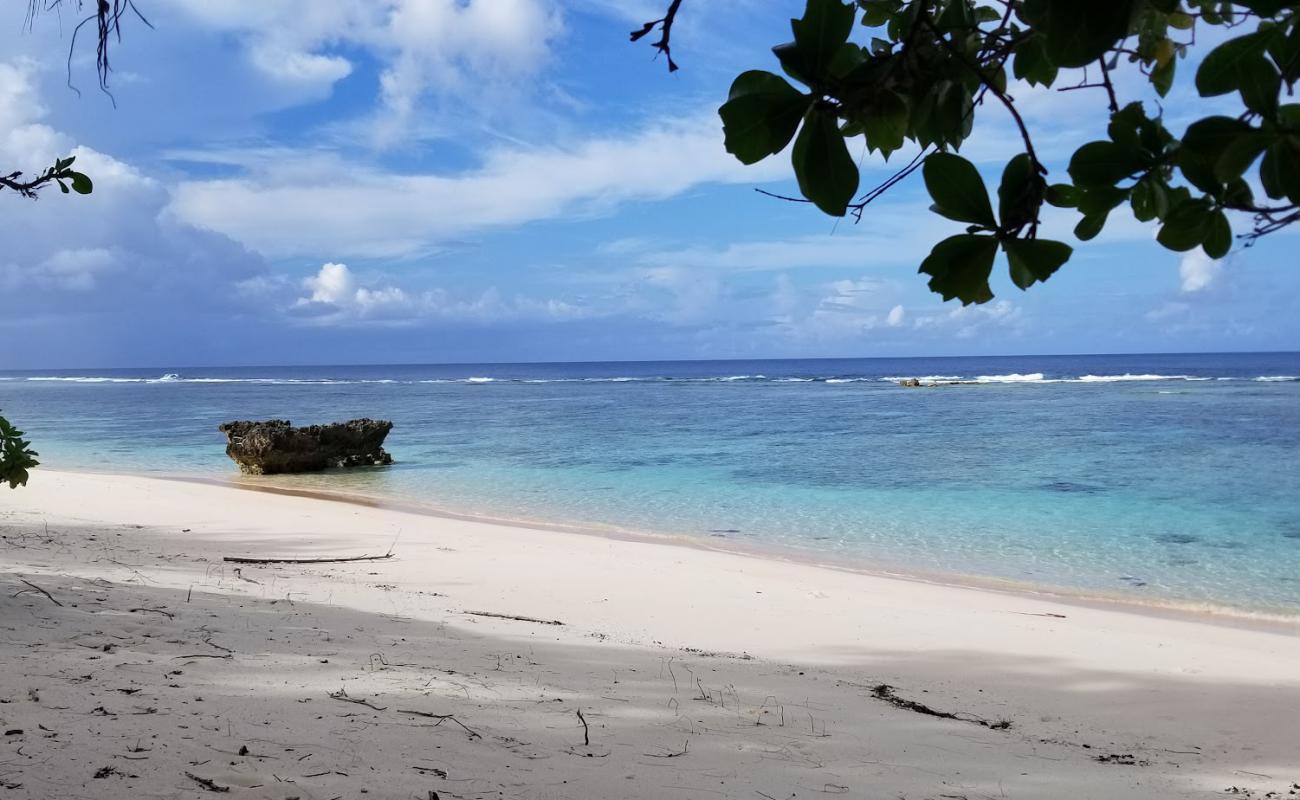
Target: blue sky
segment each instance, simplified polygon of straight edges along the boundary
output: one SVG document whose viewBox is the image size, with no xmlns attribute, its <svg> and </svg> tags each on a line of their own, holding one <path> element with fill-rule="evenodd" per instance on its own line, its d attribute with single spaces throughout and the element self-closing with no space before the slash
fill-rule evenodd
<svg viewBox="0 0 1300 800">
<path fill-rule="evenodd" d="M 860 224 L 826 218 L 810 208 L 765 198 L 752 189 L 794 192 L 786 155 L 743 168 L 724 152 L 716 109 L 737 72 L 775 66 L 767 48 L 785 39 L 797 2 L 686 0 L 674 34 L 675 74 L 627 32 L 663 12 L 661 0 L 343 0 L 305 5 L 287 0 L 143 0 L 155 31 L 131 21 L 113 56 L 115 108 L 95 87 L 92 48 L 78 48 L 71 63 L 78 95 L 64 84 L 70 20 L 48 14 L 0 45 L 0 160 L 6 168 L 36 170 L 70 152 L 97 183 L 91 198 L 48 193 L 35 203 L 2 195 L 0 285 L 6 299 L 0 368 L 978 354 L 1298 349 L 1300 343 L 1300 274 L 1294 268 L 1295 235 L 1283 233 L 1219 261 L 1165 251 L 1127 214 L 1047 283 L 1022 293 L 999 270 L 993 303 L 963 309 L 930 293 L 915 269 L 934 241 L 961 228 L 929 213 L 919 177 L 876 203 Z M 1089 92 L 1056 93 L 1012 87 L 1056 175 L 1075 144 L 1102 135 L 1105 97 Z M 1000 108 L 987 106 L 963 152 L 991 176 L 1019 149 Z M 1163 107 L 1175 132 L 1202 107 L 1183 79 Z M 1139 78 L 1121 77 L 1122 99 L 1151 99 Z M 889 174 L 888 166 L 868 156 L 864 186 Z M 1068 241 L 1072 215 L 1055 212 L 1048 226 Z"/>
</svg>

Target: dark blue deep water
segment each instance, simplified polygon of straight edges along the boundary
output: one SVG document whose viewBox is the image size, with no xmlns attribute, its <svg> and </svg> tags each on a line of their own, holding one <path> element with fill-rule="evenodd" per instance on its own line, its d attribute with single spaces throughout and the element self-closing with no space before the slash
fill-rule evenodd
<svg viewBox="0 0 1300 800">
<path fill-rule="evenodd" d="M 1093 595 L 1287 615 L 1300 612 L 1300 353 L 339 367 L 184 368 L 0 373 L 0 410 L 28 432 L 49 467 L 197 475 L 233 475 L 216 424 L 229 419 L 278 417 L 304 423 L 368 416 L 395 420 L 387 445 L 399 463 L 392 468 L 260 481 L 394 497 L 456 512 L 612 529 L 706 537 L 715 543 L 776 548 L 806 557 L 926 574 L 979 576 Z M 905 377 L 972 383 L 906 389 L 894 382 Z"/>
</svg>

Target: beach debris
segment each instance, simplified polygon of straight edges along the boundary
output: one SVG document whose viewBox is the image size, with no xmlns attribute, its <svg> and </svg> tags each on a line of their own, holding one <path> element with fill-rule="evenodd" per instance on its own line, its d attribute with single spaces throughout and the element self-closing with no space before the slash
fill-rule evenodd
<svg viewBox="0 0 1300 800">
<path fill-rule="evenodd" d="M 217 428 L 228 437 L 227 455 L 236 462 L 244 473 L 257 475 L 322 471 L 331 468 L 390 465 L 394 461 L 381 445 L 394 424 L 390 421 L 361 418 L 332 424 L 294 427 L 289 420 L 235 421 L 224 423 Z"/>
<path fill-rule="evenodd" d="M 1093 757 L 1094 760 L 1100 763 L 1120 765 L 1141 766 L 1149 766 L 1151 761 L 1139 759 L 1130 753 L 1114 753 L 1112 754 L 1098 755 Z"/>
<path fill-rule="evenodd" d="M 439 714 L 415 710 L 408 710 L 398 709 L 396 713 L 410 715 L 438 720 L 433 727 L 436 727 L 447 721 L 451 721 L 460 727 L 466 732 L 470 739 L 480 739 L 483 737 L 478 732 L 470 728 L 458 719 L 452 714 Z"/>
<path fill-rule="evenodd" d="M 24 579 L 18 579 L 24 584 L 31 588 L 20 590 L 11 597 L 17 597 L 22 594 L 34 591 L 44 596 L 57 606 L 61 607 L 64 605 L 52 596 L 49 592 L 33 583 Z"/>
<path fill-rule="evenodd" d="M 350 697 L 344 688 L 342 688 L 336 692 L 331 692 L 327 695 L 333 699 L 365 706 L 377 711 L 383 711 L 387 708 L 378 706 L 364 699 Z"/>
<path fill-rule="evenodd" d="M 589 726 L 580 708 L 575 711 L 578 718 L 582 724 L 584 732 L 584 746 L 590 746 Z"/>
<path fill-rule="evenodd" d="M 154 613 L 163 615 L 169 618 L 174 618 L 176 614 L 159 608 L 150 608 L 140 607 L 129 609 L 129 613 Z"/>
<path fill-rule="evenodd" d="M 125 773 L 112 766 L 105 766 L 98 769 L 93 776 L 94 779 L 105 779 L 114 775 L 122 777 L 136 777 Z"/>
<path fill-rule="evenodd" d="M 896 694 L 893 687 L 887 684 L 879 684 L 871 688 L 871 693 L 874 698 L 884 701 L 898 708 L 930 716 L 972 723 L 993 730 L 1005 730 L 1011 728 L 1012 724 L 1010 720 L 990 720 L 971 714 L 940 711 L 919 702 L 900 697 Z"/>
<path fill-rule="evenodd" d="M 231 787 L 221 785 L 210 779 L 198 776 L 190 772 L 186 771 L 184 775 L 197 783 L 208 791 L 216 793 L 228 793 Z"/>
<path fill-rule="evenodd" d="M 467 615 L 500 619 L 514 621 L 556 626 L 563 626 L 567 623 L 557 620 L 550 620 L 519 615 L 500 614 L 500 613 L 480 611 L 465 611 L 461 612 Z"/>
<path fill-rule="evenodd" d="M 381 555 L 368 555 L 337 557 L 316 557 L 300 558 L 282 557 L 262 558 L 227 556 L 222 560 L 230 563 L 249 564 L 314 564 L 355 562 L 385 560 L 395 557 L 392 551 Z"/>
</svg>

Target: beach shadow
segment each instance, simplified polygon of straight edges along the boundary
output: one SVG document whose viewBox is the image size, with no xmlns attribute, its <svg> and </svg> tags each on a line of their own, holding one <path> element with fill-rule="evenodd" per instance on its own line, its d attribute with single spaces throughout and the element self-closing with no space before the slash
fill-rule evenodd
<svg viewBox="0 0 1300 800">
<path fill-rule="evenodd" d="M 150 565 L 141 553 L 110 580 L 93 576 L 112 566 L 58 561 L 104 531 L 64 527 L 53 538 L 36 530 L 6 531 L 6 565 L 0 573 L 0 714 L 5 730 L 0 780 L 15 797 L 205 796 L 228 786 L 231 798 L 441 798 L 791 798 L 828 795 L 871 798 L 1155 798 L 1221 795 L 1233 786 L 1250 792 L 1285 791 L 1300 775 L 1297 689 L 1164 676 L 1147 678 L 1074 669 L 1058 662 L 957 651 L 854 653 L 849 666 L 828 668 L 621 642 L 596 631 L 466 615 L 450 597 L 404 593 L 363 564 L 316 568 L 338 576 L 339 595 L 364 591 L 391 604 L 391 613 L 364 612 L 340 603 L 303 601 L 268 573 L 202 566 L 202 558 Z M 191 588 L 157 585 L 180 574 L 194 579 Z"/>
</svg>

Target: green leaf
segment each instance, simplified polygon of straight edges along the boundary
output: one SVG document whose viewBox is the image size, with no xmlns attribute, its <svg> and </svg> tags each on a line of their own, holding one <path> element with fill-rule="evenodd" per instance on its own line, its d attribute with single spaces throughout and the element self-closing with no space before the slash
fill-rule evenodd
<svg viewBox="0 0 1300 800">
<path fill-rule="evenodd" d="M 1260 168 L 1260 177 L 1262 185 L 1270 198 L 1277 199 L 1285 197 L 1293 203 L 1300 203 L 1300 154 L 1295 145 L 1284 138 L 1276 142 L 1266 150 Z"/>
<path fill-rule="evenodd" d="M 779 76 L 768 72 L 755 70 L 743 73 L 733 82 L 728 101 L 718 109 L 723 122 L 726 149 L 745 164 L 754 164 L 767 156 L 780 152 L 790 141 L 811 101 L 810 97 L 800 92 Z"/>
<path fill-rule="evenodd" d="M 1149 177 L 1137 182 L 1131 192 L 1130 201 L 1134 216 L 1139 221 L 1144 222 L 1149 221 L 1158 215 L 1153 197 L 1152 182 Z"/>
<path fill-rule="evenodd" d="M 1098 213 L 1085 215 L 1076 226 L 1074 230 L 1075 236 L 1082 241 L 1087 241 L 1096 237 L 1104 227 L 1109 211 Z"/>
<path fill-rule="evenodd" d="M 1094 186 L 1111 186 L 1141 170 L 1144 165 L 1141 151 L 1133 147 L 1126 147 L 1110 141 L 1094 141 L 1081 146 L 1073 155 L 1067 170 L 1076 184 L 1083 187 Z"/>
<path fill-rule="evenodd" d="M 1242 60 L 1238 65 L 1238 80 L 1240 93 L 1247 108 L 1260 114 L 1269 119 L 1276 113 L 1278 105 L 1278 96 L 1281 86 L 1281 78 L 1275 66 L 1261 54 L 1256 57 Z"/>
<path fill-rule="evenodd" d="M 1047 188 L 1045 198 L 1048 203 L 1056 207 L 1063 208 L 1073 208 L 1078 206 L 1078 193 L 1074 186 L 1067 184 L 1053 184 Z"/>
<path fill-rule="evenodd" d="M 886 23 L 896 10 L 896 4 L 883 0 L 867 0 L 860 3 L 864 12 L 861 24 L 867 27 L 877 27 Z"/>
<path fill-rule="evenodd" d="M 1175 78 L 1177 59 L 1172 57 L 1155 66 L 1150 73 L 1150 82 L 1160 97 L 1166 97 Z"/>
<path fill-rule="evenodd" d="M 1020 9 L 1020 17 L 1046 36 L 1047 55 L 1057 67 L 1082 67 L 1100 58 L 1120 39 L 1127 36 L 1137 0 L 1024 0 Z"/>
<path fill-rule="evenodd" d="M 1219 210 L 1213 213 L 1209 218 L 1207 230 L 1202 246 L 1206 254 L 1211 258 L 1218 259 L 1227 255 L 1230 250 L 1232 241 L 1232 233 L 1230 223 L 1223 211 Z"/>
<path fill-rule="evenodd" d="M 843 216 L 858 187 L 859 179 L 858 169 L 849 153 L 835 114 L 829 111 L 814 107 L 806 115 L 803 127 L 795 141 L 792 156 L 792 162 L 801 192 L 821 210 L 833 216 Z"/>
<path fill-rule="evenodd" d="M 887 160 L 889 155 L 902 147 L 906 135 L 909 119 L 907 102 L 904 97 L 892 91 L 885 90 L 878 95 L 862 124 L 869 149 L 873 151 L 880 150 Z"/>
<path fill-rule="evenodd" d="M 957 29 L 968 29 L 974 27 L 975 19 L 970 0 L 949 0 L 947 5 L 939 16 L 936 22 L 939 28 L 946 30 Z"/>
<path fill-rule="evenodd" d="M 1204 188 L 1204 184 L 1215 182 L 1227 182 L 1242 175 L 1270 143 L 1271 137 L 1240 119 L 1223 116 L 1212 116 L 1197 121 L 1189 127 L 1181 142 L 1182 149 L 1195 155 L 1196 159 L 1187 163 L 1194 172 L 1208 170 L 1214 175 L 1212 179 L 1207 175 L 1197 174 L 1193 183 Z"/>
<path fill-rule="evenodd" d="M 1197 71 L 1195 82 L 1199 93 L 1203 96 L 1216 96 L 1238 90 L 1241 82 L 1242 63 L 1261 58 L 1267 41 L 1257 33 L 1228 40 L 1217 46 L 1207 54 Z"/>
<path fill-rule="evenodd" d="M 1045 189 L 1045 182 L 1033 167 L 1028 154 L 1020 154 L 1009 161 L 1003 173 L 998 190 L 1000 228 L 1005 231 L 1015 230 L 1034 220 L 1041 205 Z"/>
<path fill-rule="evenodd" d="M 71 185 L 72 189 L 76 192 L 83 195 L 90 194 L 93 190 L 93 182 L 88 176 L 82 173 L 74 171 L 70 173 Z"/>
<path fill-rule="evenodd" d="M 804 53 L 793 41 L 772 47 L 772 51 L 781 65 L 784 72 L 792 78 L 808 86 L 813 86 L 816 73 L 815 65 L 808 63 Z"/>
<path fill-rule="evenodd" d="M 1203 201 L 1193 200 L 1181 204 L 1171 211 L 1157 234 L 1157 241 L 1168 249 L 1179 251 L 1191 250 L 1201 244 L 1206 236 L 1211 214 L 1210 210 Z"/>
<path fill-rule="evenodd" d="M 1108 213 L 1127 199 L 1130 193 L 1128 189 L 1123 189 L 1112 186 L 1101 185 L 1080 190 L 1078 196 L 1078 208 L 1085 215 L 1103 214 Z"/>
<path fill-rule="evenodd" d="M 1069 259 L 1073 251 L 1069 245 L 1059 241 L 1036 239 L 1010 239 L 1002 241 L 1002 246 L 1007 255 L 1011 278 L 1016 285 L 1023 290 L 1029 288 L 1033 283 L 1045 281 Z"/>
<path fill-rule="evenodd" d="M 944 301 L 956 298 L 960 299 L 963 305 L 988 302 L 994 296 L 988 284 L 999 243 L 992 235 L 959 234 L 948 238 L 935 245 L 930 254 L 922 263 L 919 272 L 930 275 L 929 288 L 943 296 Z"/>
<path fill-rule="evenodd" d="M 1031 36 L 1016 47 L 1012 66 L 1014 77 L 1027 81 L 1031 85 L 1050 86 L 1055 80 L 1059 70 L 1047 54 L 1045 37 L 1039 34 Z"/>
<path fill-rule="evenodd" d="M 856 9 L 854 5 L 846 5 L 840 0 L 808 0 L 802 19 L 791 19 L 796 46 L 802 57 L 804 65 L 811 71 L 810 78 L 819 79 L 828 73 L 829 67 L 843 44 L 847 41 L 852 30 Z"/>
<path fill-rule="evenodd" d="M 976 168 L 964 158 L 953 154 L 940 152 L 929 155 L 923 166 L 923 176 L 928 191 L 934 201 L 933 211 L 950 219 L 980 225 L 991 229 L 997 227 L 985 185 Z"/>
</svg>

